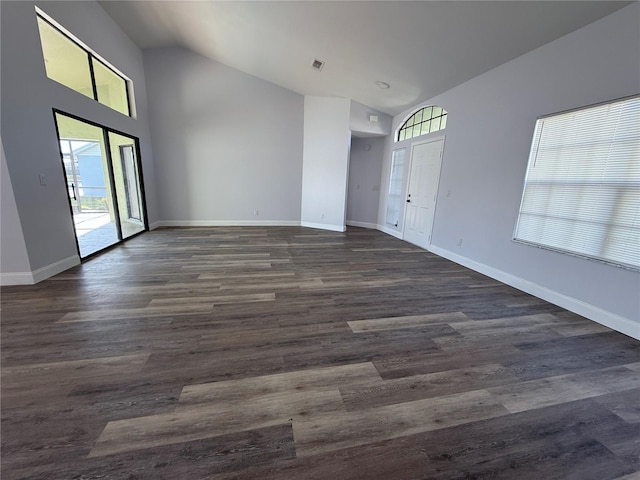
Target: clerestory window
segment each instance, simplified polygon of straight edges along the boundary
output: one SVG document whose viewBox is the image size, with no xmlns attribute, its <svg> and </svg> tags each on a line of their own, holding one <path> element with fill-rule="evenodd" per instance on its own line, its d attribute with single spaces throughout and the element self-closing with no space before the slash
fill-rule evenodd
<svg viewBox="0 0 640 480">
<path fill-rule="evenodd" d="M 102 59 L 98 58 L 97 54 L 84 45 L 77 41 L 60 26 L 38 9 L 36 9 L 42 49 L 47 77 L 101 103 L 127 116 L 131 116 L 131 104 L 129 92 L 132 82 L 119 73 Z"/>
</svg>

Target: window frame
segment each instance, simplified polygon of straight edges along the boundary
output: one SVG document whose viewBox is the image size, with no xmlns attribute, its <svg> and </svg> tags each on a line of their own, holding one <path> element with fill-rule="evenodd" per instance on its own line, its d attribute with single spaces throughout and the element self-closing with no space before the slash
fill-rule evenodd
<svg viewBox="0 0 640 480">
<path fill-rule="evenodd" d="M 87 59 L 91 80 L 93 96 L 93 100 L 117 112 L 129 117 L 134 118 L 131 95 L 132 81 L 121 73 L 114 67 L 86 45 L 69 32 L 39 8 L 35 6 L 36 18 L 42 20 L 67 39 L 87 54 Z M 93 63 L 93 59 L 98 62 L 118 77 L 123 80 L 125 86 L 127 114 L 102 102 L 98 98 L 98 92 Z M 52 78 L 47 75 L 47 78 L 68 88 L 77 92 L 78 91 Z M 40 36 L 41 49 L 42 47 L 42 37 Z"/>
<path fill-rule="evenodd" d="M 397 228 L 401 221 L 402 201 L 405 179 L 405 175 L 407 164 L 407 147 L 403 147 L 392 150 L 391 165 L 389 176 L 389 181 L 387 191 L 387 196 L 385 216 L 385 224 Z M 396 184 L 399 186 L 398 195 L 393 195 L 392 189 Z M 391 213 L 396 213 L 396 217 L 395 222 L 390 222 Z M 392 208 L 391 201 L 393 197 L 396 203 L 395 208 Z"/>
<path fill-rule="evenodd" d="M 104 179 L 109 182 L 111 187 L 105 187 L 114 189 L 114 201 L 115 215 L 117 219 L 118 229 L 118 242 L 100 250 L 83 257 L 81 254 L 77 235 L 74 235 L 78 254 L 82 263 L 101 253 L 106 249 L 110 248 L 150 230 L 149 220 L 147 206 L 147 201 L 141 151 L 140 138 L 131 134 L 79 116 L 54 107 L 51 109 L 52 113 L 58 147 L 59 157 L 61 161 L 62 173 L 66 181 L 67 175 L 64 163 L 64 154 L 60 145 L 60 131 L 58 123 L 58 116 L 64 116 L 76 121 L 85 123 L 91 126 L 101 129 L 104 141 L 105 153 L 104 153 L 107 164 L 107 175 Z M 109 134 L 113 134 L 131 139 L 133 141 L 134 151 L 137 161 L 135 170 L 139 184 L 140 206 L 144 219 L 142 220 L 143 226 L 142 230 L 124 238 L 120 238 L 122 234 L 120 217 L 118 205 L 118 201 L 115 191 L 116 184 L 113 172 L 113 160 Z M 69 195 L 67 194 L 68 203 L 71 216 L 73 217 L 73 207 Z"/>
<path fill-rule="evenodd" d="M 128 113 L 127 116 L 132 117 L 131 101 L 130 97 L 129 88 L 131 81 L 126 78 L 113 69 L 110 65 L 96 56 L 89 53 L 90 59 L 90 71 L 92 76 L 92 80 L 94 88 L 94 95 L 96 100 L 103 105 L 107 106 L 112 109 L 124 114 L 123 112 L 101 102 L 98 97 L 98 89 L 97 84 L 95 81 L 95 77 L 94 66 L 93 62 L 94 60 L 113 73 L 124 81 L 126 98 L 126 104 Z"/>
<path fill-rule="evenodd" d="M 521 223 L 527 188 L 531 184 L 535 185 L 537 179 L 531 174 L 537 160 L 538 152 L 543 137 L 544 125 L 544 120 L 609 105 L 613 105 L 633 100 L 640 100 L 640 95 L 632 95 L 625 97 L 619 98 L 540 116 L 536 120 L 531 142 L 522 189 L 522 194 L 516 217 L 512 240 L 517 243 L 593 261 L 633 271 L 640 271 L 640 264 L 627 263 L 622 260 L 604 256 L 599 256 L 594 253 L 588 253 L 570 248 L 564 248 L 524 238 L 519 233 L 519 227 Z M 557 174 L 554 178 L 559 186 L 568 186 L 573 184 L 569 181 L 564 180 Z M 597 143 L 598 146 L 607 145 L 616 145 L 613 139 L 608 138 L 606 141 Z M 614 181 L 605 182 L 601 180 L 597 185 L 613 186 L 621 183 Z M 577 215 L 567 219 L 579 224 L 580 220 Z M 548 196 L 537 196 L 536 200 L 548 200 L 552 197 Z M 612 221 L 605 224 L 608 229 L 616 226 Z M 600 242 L 609 242 L 611 237 L 605 236 Z M 544 216 L 552 217 L 555 210 Z M 630 163 L 637 159 L 635 157 L 631 157 Z M 631 185 L 635 184 L 634 180 L 629 180 Z M 633 229 L 635 225 L 633 222 L 629 228 Z M 590 198 L 594 193 L 589 191 Z M 620 245 L 626 246 L 627 242 Z M 640 157 L 636 160 L 640 163 Z"/>
<path fill-rule="evenodd" d="M 433 133 L 439 132 L 445 130 L 449 112 L 439 105 L 427 105 L 416 110 L 410 115 L 407 118 L 399 127 L 395 135 L 394 141 L 397 142 L 408 140 Z M 440 119 L 439 128 L 432 131 L 430 127 L 428 132 L 416 134 L 418 135 L 405 136 L 405 138 L 400 138 L 403 131 L 410 131 L 419 125 L 421 132 L 422 130 L 421 126 L 429 121 L 429 125 L 435 119 Z M 421 117 L 419 122 L 408 125 L 411 120 L 416 118 L 421 113 Z M 437 115 L 433 115 L 433 109 L 438 108 L 442 111 Z M 431 109 L 430 115 L 428 118 L 423 115 L 427 109 Z M 443 118 L 445 121 L 445 127 L 441 127 Z"/>
</svg>

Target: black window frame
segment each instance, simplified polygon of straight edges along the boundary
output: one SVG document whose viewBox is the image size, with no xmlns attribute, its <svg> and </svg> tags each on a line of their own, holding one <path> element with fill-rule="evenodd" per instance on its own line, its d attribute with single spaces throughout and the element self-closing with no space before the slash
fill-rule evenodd
<svg viewBox="0 0 640 480">
<path fill-rule="evenodd" d="M 425 123 L 438 119 L 440 119 L 440 126 L 442 123 L 442 119 L 448 117 L 448 111 L 437 105 L 428 105 L 417 110 L 411 115 L 407 119 L 398 130 L 395 140 L 395 142 L 402 141 L 443 130 L 442 126 L 436 130 L 417 135 L 412 135 L 403 139 L 400 138 L 403 131 L 412 129 L 417 126 L 421 127 Z M 433 115 L 433 108 L 440 108 L 442 112 L 438 115 Z M 424 114 L 427 109 L 431 109 L 431 115 L 427 118 Z M 415 122 L 416 117 L 421 113 L 421 119 L 419 122 Z"/>
<path fill-rule="evenodd" d="M 132 118 L 130 87 L 131 81 L 116 71 L 104 61 L 99 58 L 90 50 L 71 37 L 57 25 L 36 10 L 36 15 L 38 19 L 42 20 L 75 45 L 86 53 L 91 80 L 93 95 L 93 99 L 99 103 L 117 112 Z M 98 97 L 98 92 L 93 63 L 93 60 L 97 61 L 123 81 L 125 85 L 125 89 L 127 104 L 127 112 L 126 114 L 100 101 Z M 40 40 L 42 44 L 42 38 Z M 68 88 L 72 88 L 65 85 Z"/>
<path fill-rule="evenodd" d="M 140 192 L 141 208 L 144 216 L 143 225 L 143 230 L 125 238 L 122 237 L 122 233 L 117 196 L 114 199 L 114 203 L 118 241 L 115 243 L 84 257 L 81 254 L 77 235 L 75 235 L 75 242 L 78 255 L 82 263 L 91 258 L 130 239 L 149 231 L 150 227 L 147 208 L 147 204 L 143 171 L 140 141 L 139 137 L 133 135 L 104 125 L 57 108 L 52 108 L 53 119 L 54 123 L 59 155 L 61 161 L 64 178 L 66 179 L 66 171 L 64 165 L 64 155 L 60 145 L 60 134 L 58 124 L 57 115 L 65 116 L 74 120 L 85 123 L 102 130 L 105 148 L 105 153 L 108 169 L 108 174 L 106 180 L 110 181 L 111 186 L 115 186 L 115 180 L 113 172 L 113 162 L 110 145 L 109 133 L 111 133 L 132 139 L 134 147 L 134 151 L 137 158 L 136 173 L 138 177 Z M 71 216 L 73 217 L 73 208 L 71 200 L 67 194 L 68 203 Z"/>
</svg>

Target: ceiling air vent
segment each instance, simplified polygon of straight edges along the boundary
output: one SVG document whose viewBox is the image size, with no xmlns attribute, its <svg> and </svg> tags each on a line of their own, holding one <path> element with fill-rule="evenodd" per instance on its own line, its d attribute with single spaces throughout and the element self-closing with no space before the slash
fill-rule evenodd
<svg viewBox="0 0 640 480">
<path fill-rule="evenodd" d="M 321 71 L 323 67 L 325 62 L 322 61 L 317 59 L 313 59 L 313 61 L 311 65 L 313 69 L 318 70 L 316 71 Z"/>
</svg>

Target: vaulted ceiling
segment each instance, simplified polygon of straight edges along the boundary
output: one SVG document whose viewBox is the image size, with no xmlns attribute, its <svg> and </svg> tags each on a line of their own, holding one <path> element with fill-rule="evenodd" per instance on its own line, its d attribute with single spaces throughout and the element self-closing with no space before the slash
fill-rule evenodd
<svg viewBox="0 0 640 480">
<path fill-rule="evenodd" d="M 101 1 L 101 5 L 140 48 L 183 47 L 247 73 L 305 95 L 335 96 L 349 98 L 392 115 L 464 82 L 497 66 L 620 9 L 631 2 L 603 1 L 222 1 Z M 314 58 L 326 62 L 321 72 L 310 67 Z M 376 82 L 387 82 L 391 87 L 383 91 Z"/>
</svg>

